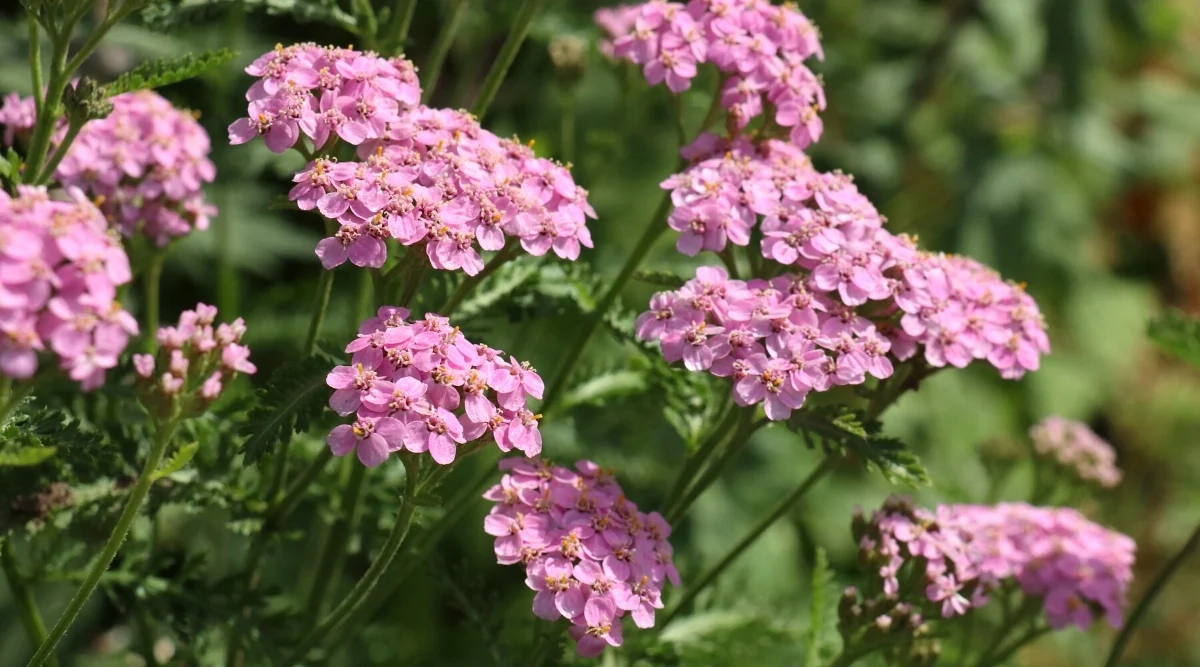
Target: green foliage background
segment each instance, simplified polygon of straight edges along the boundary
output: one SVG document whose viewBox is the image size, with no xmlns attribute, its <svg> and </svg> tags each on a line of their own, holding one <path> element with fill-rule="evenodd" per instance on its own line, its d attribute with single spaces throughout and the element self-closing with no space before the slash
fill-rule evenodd
<svg viewBox="0 0 1200 667">
<path fill-rule="evenodd" d="M 821 27 L 827 60 L 819 66 L 829 93 L 825 136 L 812 153 L 819 167 L 848 170 L 898 231 L 919 233 L 924 246 L 971 255 L 1027 285 L 1047 313 L 1054 350 L 1040 371 L 1015 384 L 1000 381 L 985 369 L 939 374 L 884 416 L 885 430 L 915 446 L 934 479 L 921 501 L 983 501 L 986 478 L 976 452 L 984 439 L 1018 439 L 1034 421 L 1054 413 L 1088 421 L 1117 448 L 1127 478 L 1115 492 L 1094 496 L 1084 511 L 1138 539 L 1140 587 L 1200 517 L 1200 376 L 1158 354 L 1145 339 L 1145 321 L 1167 304 L 1200 309 L 1200 6 L 1190 0 L 804 0 L 799 7 Z M 240 54 L 222 67 L 161 92 L 197 112 L 213 139 L 219 181 L 207 191 L 221 211 L 212 229 L 177 244 L 166 265 L 163 312 L 168 316 L 203 299 L 247 320 L 254 359 L 267 372 L 292 356 L 303 336 L 319 267 L 312 252 L 322 224 L 317 217 L 272 206 L 286 191 L 300 158 L 272 155 L 259 142 L 230 148 L 224 127 L 244 112 L 245 64 L 278 42 L 353 43 L 353 36 L 313 19 L 325 2 L 191 0 L 118 28 L 86 69 L 102 82 L 148 59 L 226 47 Z M 646 225 L 675 159 L 675 121 L 665 91 L 646 87 L 636 72 L 609 63 L 595 51 L 594 0 L 549 0 L 484 125 L 534 141 L 538 153 L 571 162 L 601 218 L 591 226 L 597 247 L 582 259 L 606 277 L 613 275 Z M 803 665 L 818 554 L 827 550 L 833 581 L 848 581 L 856 566 L 847 524 L 855 504 L 870 510 L 892 491 L 879 475 L 847 470 L 822 483 L 789 519 L 773 527 L 701 604 L 722 608 L 676 625 L 666 636 L 688 665 Z M 481 501 L 329 664 L 493 664 L 513 630 L 488 619 L 527 616 L 530 597 L 517 570 L 497 566 L 479 522 L 486 508 Z M 646 509 L 657 506 L 683 457 L 691 421 L 704 405 L 677 405 L 646 381 L 644 356 L 618 336 L 601 331 L 589 349 L 570 410 L 544 425 L 547 456 L 566 463 L 582 455 L 616 469 L 630 496 Z M 160 620 L 184 613 L 165 605 L 198 585 L 214 591 L 241 560 L 248 541 L 226 529 L 256 530 L 222 508 L 221 497 L 235 501 L 250 472 L 221 486 L 155 493 L 166 506 L 154 530 L 140 525 L 133 539 L 150 538 L 173 559 L 144 565 L 150 575 L 131 586 L 108 585 L 67 639 L 83 665 L 117 665 L 127 593 L 138 596 Z M 528 359 L 548 375 L 592 299 L 596 277 L 580 267 L 529 264 L 505 273 L 494 296 L 463 305 L 465 333 Z M 685 579 L 719 557 L 732 538 L 795 485 L 817 460 L 792 433 L 772 428 L 762 432 L 673 537 Z M 332 465 L 318 496 L 291 519 L 287 542 L 274 550 L 252 624 L 270 634 L 311 582 L 298 579 L 347 473 Z M 1200 665 L 1198 564 L 1192 563 L 1162 598 L 1131 648 L 1128 664 L 1161 667 Z M 468 106 L 520 5 L 513 0 L 474 0 L 432 101 L 439 106 Z M 383 469 L 370 475 L 362 539 L 348 541 L 346 559 L 330 572 L 339 597 L 368 564 L 365 548 L 381 541 L 397 486 Z M 1103 630 L 1058 632 L 1018 658 L 1026 665 L 1098 665 L 1112 637 Z M 20 16 L 0 9 L 0 91 L 28 92 L 27 48 Z M 324 337 L 334 353 L 357 327 L 361 275 L 339 268 Z M 421 66 L 450 3 L 420 0 L 407 54 Z M 0 665 L 18 665 L 29 649 L 13 608 L 0 596 Z M 548 45 L 570 35 L 587 44 L 577 68 L 555 68 Z M 695 265 L 666 238 L 643 268 L 685 271 Z M 70 583 L 39 587 L 50 619 L 70 595 Z M 626 293 L 625 310 L 640 310 L 656 286 L 636 281 Z M 685 118 L 695 125 L 709 104 L 706 93 L 684 97 Z M 225 466 L 231 453 L 206 451 L 201 424 L 197 462 Z M 318 429 L 292 443 L 310 457 L 322 446 Z M 444 487 L 447 495 L 479 473 L 476 461 Z M 206 618 L 191 618 L 201 648 Z M 1019 497 L 1019 478 L 1000 495 Z"/>
</svg>

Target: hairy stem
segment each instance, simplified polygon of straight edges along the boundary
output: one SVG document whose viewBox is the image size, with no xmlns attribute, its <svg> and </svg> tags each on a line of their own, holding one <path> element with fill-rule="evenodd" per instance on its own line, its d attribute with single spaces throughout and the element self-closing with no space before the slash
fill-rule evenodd
<svg viewBox="0 0 1200 667">
<path fill-rule="evenodd" d="M 1187 559 L 1200 548 L 1200 524 L 1197 525 L 1192 534 L 1181 548 L 1161 569 L 1133 610 L 1117 637 L 1105 663 L 1105 667 L 1116 667 L 1126 647 L 1137 627 L 1143 620 L 1148 610 L 1156 598 L 1165 588 L 1167 583 Z"/>
<path fill-rule="evenodd" d="M 31 78 L 35 108 L 35 118 L 40 118 L 43 104 L 43 75 L 41 61 L 40 30 L 33 12 L 28 12 L 28 29 L 29 55 Z"/>
<path fill-rule="evenodd" d="M 157 349 L 157 339 L 155 333 L 160 321 L 160 306 L 161 278 L 165 257 L 165 252 L 157 247 L 150 250 L 145 273 L 143 277 L 143 286 L 145 294 L 145 321 L 143 333 L 146 337 L 148 350 L 152 352 Z"/>
<path fill-rule="evenodd" d="M 72 597 L 66 608 L 30 662 L 27 667 L 39 667 L 49 659 L 58 643 L 79 614 L 123 544 L 154 481 L 154 475 L 162 459 L 176 427 L 176 421 L 172 419 L 158 424 L 148 457 L 140 475 L 130 492 L 116 526 L 81 584 Z"/>
<path fill-rule="evenodd" d="M 35 647 L 40 646 L 45 640 L 47 635 L 45 625 L 31 590 L 27 582 L 20 572 L 12 551 L 12 545 L 10 541 L 6 544 L 0 543 L 0 561 L 11 595 L 17 606 L 18 611 L 31 643 Z M 57 666 L 58 662 L 56 657 L 50 656 L 49 665 Z"/>
<path fill-rule="evenodd" d="M 420 477 L 420 459 L 413 456 L 402 456 L 406 470 L 406 491 L 398 517 L 385 543 L 367 571 L 344 600 L 317 625 L 294 652 L 282 662 L 285 667 L 297 664 L 305 658 L 309 651 L 321 645 L 325 638 L 344 623 L 364 602 L 381 578 L 402 546 L 414 517 L 416 506 L 415 501 Z"/>
<path fill-rule="evenodd" d="M 705 439 L 701 442 L 696 451 L 686 458 L 685 464 L 676 479 L 663 504 L 664 512 L 668 515 L 682 498 L 684 493 L 699 472 L 737 422 L 739 411 L 732 409 L 726 404 L 721 417 Z"/>
<path fill-rule="evenodd" d="M 302 355 L 306 357 L 311 355 L 315 350 L 317 341 L 324 322 L 331 296 L 334 278 L 334 272 L 330 270 L 323 270 L 318 279 L 317 290 L 308 328 L 302 349 Z"/>
<path fill-rule="evenodd" d="M 790 511 L 797 502 L 819 481 L 833 469 L 837 459 L 827 455 L 809 474 L 794 491 L 778 503 L 774 509 L 754 526 L 717 564 L 698 579 L 696 583 L 686 589 L 683 597 L 668 614 L 660 628 L 665 628 L 682 612 L 687 609 L 697 596 L 717 579 L 722 574 L 772 525 Z"/>
<path fill-rule="evenodd" d="M 432 97 L 439 79 L 441 72 L 460 26 L 467 13 L 468 0 L 453 0 L 444 20 L 440 31 L 432 48 L 428 61 L 422 69 L 424 75 L 422 103 L 428 104 Z"/>
<path fill-rule="evenodd" d="M 466 278 L 457 288 L 442 306 L 437 313 L 447 318 L 479 284 L 503 265 L 515 257 L 520 246 L 518 242 L 513 241 L 500 250 L 484 267 L 478 274 Z"/>
<path fill-rule="evenodd" d="M 542 8 L 545 0 L 525 0 L 515 23 L 510 29 L 506 39 L 490 68 L 479 93 L 470 110 L 481 122 L 506 76 L 530 30 L 533 21 Z"/>
<path fill-rule="evenodd" d="M 734 410 L 738 415 L 737 427 L 727 440 L 724 448 L 720 450 L 720 456 L 706 465 L 697 479 L 689 485 L 679 502 L 671 508 L 667 516 L 667 521 L 672 524 L 682 519 L 698 499 L 716 480 L 732 460 L 748 443 L 751 436 L 762 426 L 763 422 L 754 423 L 754 411 L 750 409 Z"/>
</svg>

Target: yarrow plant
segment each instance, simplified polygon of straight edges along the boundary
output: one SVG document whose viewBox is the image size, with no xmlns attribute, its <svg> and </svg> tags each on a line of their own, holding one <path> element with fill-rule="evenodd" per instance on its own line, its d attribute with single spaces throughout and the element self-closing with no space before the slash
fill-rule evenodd
<svg viewBox="0 0 1200 667">
<path fill-rule="evenodd" d="M 525 406 L 529 398 L 541 398 L 544 384 L 534 368 L 487 346 L 471 344 L 447 319 L 430 313 L 420 320 L 408 323 L 409 310 L 397 307 L 381 307 L 376 317 L 363 322 L 357 338 L 344 350 L 352 355 L 352 365 L 335 367 L 326 378 L 327 385 L 334 390 L 328 403 L 339 415 L 357 415 L 353 424 L 334 427 L 327 441 L 335 456 L 343 456 L 354 450 L 362 464 L 374 467 L 386 461 L 390 453 L 400 450 L 428 454 L 439 465 L 453 464 L 460 447 L 484 437 L 491 440 L 505 453 L 515 449 L 533 458 L 543 449 L 537 416 Z"/>
<path fill-rule="evenodd" d="M 545 667 L 620 649 L 625 662 L 720 663 L 695 647 L 758 648 L 789 624 L 714 606 L 721 627 L 667 633 L 753 544 L 832 471 L 863 465 L 895 483 L 917 486 L 931 481 L 917 456 L 882 424 L 887 408 L 937 371 L 984 362 L 1008 380 L 1036 371 L 1051 347 L 1041 310 L 1025 289 L 971 258 L 922 250 L 912 236 L 895 233 L 848 173 L 817 170 L 805 152 L 824 132 L 825 90 L 810 65 L 824 57 L 817 29 L 796 6 L 757 0 L 658 0 L 596 12 L 611 63 L 671 95 L 680 133 L 678 167 L 658 183 L 662 202 L 612 282 L 578 260 L 593 243 L 589 223 L 598 217 L 574 168 L 482 125 L 544 2 L 525 0 L 481 83 L 454 87 L 477 95 L 467 111 L 436 107 L 437 83 L 471 3 L 448 3 L 426 59 L 401 55 L 419 2 L 296 3 L 295 11 L 367 46 L 278 45 L 244 67 L 252 79 L 235 116 L 219 119 L 232 146 L 261 140 L 268 152 L 302 155 L 281 207 L 326 229 L 314 250 L 316 289 L 301 343 L 290 349 L 294 320 L 238 318 L 228 247 L 255 237 L 237 224 L 221 228 L 218 294 L 227 323 L 204 301 L 160 327 L 158 281 L 172 241 L 209 225 L 210 141 L 196 117 L 149 89 L 180 82 L 234 56 L 224 52 L 159 60 L 103 84 L 76 74 L 107 32 L 148 1 L 29 0 L 30 97 L 6 94 L 0 107 L 0 395 L 0 567 L 34 649 L 29 667 L 55 663 L 59 643 L 103 580 L 145 664 L 299 665 L 334 661 L 421 567 L 484 638 L 439 659 L 466 660 L 482 645 L 496 662 Z M 1086 483 L 1110 489 L 1121 479 L 1114 450 L 1083 424 L 1052 417 L 1030 430 L 1035 457 L 1029 503 L 1010 498 L 997 473 L 981 502 L 922 509 L 896 497 L 851 527 L 864 574 L 838 602 L 841 654 L 823 639 L 825 594 L 834 577 L 821 547 L 813 545 L 812 625 L 802 639 L 810 667 L 847 667 L 873 654 L 896 666 L 934 665 L 946 655 L 977 667 L 996 667 L 1040 633 L 1069 626 L 1136 624 L 1144 605 L 1126 613 L 1135 555 L 1134 541 L 1052 501 Z M 671 529 L 696 536 L 688 513 L 761 429 L 783 426 L 814 454 L 808 475 L 765 516 L 720 540 L 733 545 L 704 572 L 694 552 L 677 560 Z M 583 452 L 600 438 L 683 452 L 672 485 L 654 493 L 666 466 L 610 452 L 594 459 L 621 461 L 622 477 L 584 457 L 568 468 L 541 458 L 557 449 Z M 231 554 L 215 582 L 190 539 L 166 545 L 163 506 L 202 516 Z M 449 567 L 438 544 L 483 496 L 493 554 Z M 569 115 L 588 64 L 581 36 L 554 37 L 555 90 Z M 637 269 L 668 230 L 682 256 L 709 254 L 689 276 Z M 78 582 L 78 588 L 48 632 L 33 590 L 48 580 Z M 631 327 L 622 300 L 632 279 L 663 286 Z M 571 324 L 560 359 L 541 347 L 545 312 Z M 475 601 L 477 580 L 488 597 L 519 590 L 533 614 L 490 614 L 504 605 Z M 624 343 L 581 365 L 589 338 L 606 325 Z M 575 154 L 575 115 L 565 116 L 552 142 L 565 158 Z M 679 436 L 625 419 L 636 402 L 639 414 L 661 414 Z M 361 268 L 357 299 L 334 279 L 346 262 Z M 710 110 L 692 135 L 690 112 L 707 95 Z M 143 18 L 178 18 L 179 8 L 162 6 Z M 493 577 L 496 566 L 521 566 L 524 576 Z M 326 340 L 347 341 L 340 359 L 328 354 Z M 179 653 L 163 660 L 159 640 L 169 640 Z M 131 530 L 145 509 L 150 530 Z M 789 471 L 802 455 L 770 464 Z M 1017 469 L 1012 457 L 987 474 Z M 626 643 L 626 616 L 640 631 Z M 643 512 L 630 495 L 658 504 Z M 546 382 L 527 358 L 552 371 Z"/>
<path fill-rule="evenodd" d="M 63 187 L 77 187 L 95 200 L 110 223 L 126 237 L 141 233 L 159 247 L 194 230 L 205 230 L 217 209 L 205 200 L 201 186 L 214 180 L 215 168 L 209 157 L 211 148 L 209 137 L 191 113 L 178 109 L 154 91 L 137 91 L 111 97 L 112 111 L 104 118 L 92 120 L 83 125 L 55 170 L 54 177 Z M 0 111 L 0 124 L 6 125 L 5 142 L 10 143 L 18 135 L 27 135 L 34 125 L 33 98 L 8 97 Z M 60 145 L 68 130 L 64 120 L 56 131 L 53 145 Z"/>
<path fill-rule="evenodd" d="M 131 280 L 130 263 L 120 243 L 109 234 L 103 215 L 78 189 L 72 188 L 65 199 L 52 198 L 45 187 L 18 186 L 15 198 L 0 190 L 0 240 L 3 263 L 0 272 L 0 329 L 5 334 L 0 340 L 0 371 L 9 378 L 28 381 L 39 368 L 39 353 L 53 353 L 60 367 L 86 391 L 103 385 L 107 371 L 117 366 L 120 354 L 139 329 L 137 322 L 116 300 L 118 288 Z"/>
<path fill-rule="evenodd" d="M 506 474 L 482 496 L 495 504 L 484 521 L 484 531 L 496 537 L 495 552 L 500 565 L 524 564 L 527 573 L 526 585 L 534 591 L 533 613 L 551 622 L 563 617 L 571 623 L 569 630 L 580 656 L 597 657 L 607 646 L 620 647 L 623 641 L 622 619 L 628 611 L 638 629 L 654 627 L 656 609 L 662 609 L 661 590 L 667 580 L 677 587 L 680 583 L 669 541 L 670 527 L 658 512 L 644 514 L 626 497 L 610 472 L 587 460 L 577 462 L 574 470 L 552 465 L 542 459 L 526 460 L 509 458 L 501 461 L 500 468 Z"/>
</svg>

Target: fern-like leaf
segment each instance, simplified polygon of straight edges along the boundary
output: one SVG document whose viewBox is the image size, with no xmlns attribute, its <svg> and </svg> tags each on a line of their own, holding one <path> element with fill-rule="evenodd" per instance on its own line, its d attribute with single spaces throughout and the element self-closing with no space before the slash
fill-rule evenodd
<svg viewBox="0 0 1200 667">
<path fill-rule="evenodd" d="M 827 638 L 836 634 L 836 609 L 837 599 L 833 592 L 834 587 L 833 574 L 829 567 L 827 555 L 823 548 L 818 547 L 815 554 L 811 584 L 810 619 L 807 634 L 807 654 L 805 667 L 817 667 L 822 664 L 822 658 Z"/>
<path fill-rule="evenodd" d="M 208 70 L 224 65 L 235 58 L 235 52 L 223 48 L 218 50 L 172 58 L 161 58 L 141 64 L 131 71 L 121 75 L 104 87 L 104 92 L 109 97 L 136 90 L 157 88 L 176 83 L 196 77 Z"/>
<path fill-rule="evenodd" d="M 875 421 L 864 421 L 860 413 L 848 410 L 843 407 L 824 406 L 815 408 L 806 408 L 794 412 L 788 423 L 791 429 L 804 434 L 806 438 L 811 434 L 819 437 L 827 450 L 837 449 L 849 452 L 859 457 L 870 466 L 877 468 L 889 482 L 915 488 L 931 484 L 930 479 L 919 458 L 899 439 L 879 435 L 880 425 Z"/>
<path fill-rule="evenodd" d="M 258 391 L 259 401 L 239 430 L 245 438 L 241 448 L 246 464 L 256 464 L 295 434 L 308 430 L 313 418 L 323 412 L 329 392 L 325 378 L 336 361 L 327 355 L 318 353 L 310 357 L 285 363 L 274 372 L 266 387 Z"/>
<path fill-rule="evenodd" d="M 158 470 L 153 473 L 153 479 L 157 480 L 180 471 L 188 464 L 198 451 L 199 447 L 199 443 L 193 442 L 180 447 L 167 461 L 162 464 Z"/>
</svg>

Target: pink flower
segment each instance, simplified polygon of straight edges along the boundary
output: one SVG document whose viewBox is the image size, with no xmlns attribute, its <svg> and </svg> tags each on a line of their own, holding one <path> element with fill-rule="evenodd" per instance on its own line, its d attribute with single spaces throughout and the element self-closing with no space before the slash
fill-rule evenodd
<svg viewBox="0 0 1200 667">
<path fill-rule="evenodd" d="M 367 419 L 359 419 L 352 425 L 340 425 L 334 428 L 326 440 L 335 456 L 343 456 L 356 449 L 359 460 L 368 467 L 378 466 L 388 458 L 390 452 L 398 449 L 404 434 L 404 427 L 396 420 L 389 418 L 382 418 L 377 420 Z"/>
<path fill-rule="evenodd" d="M 596 657 L 608 646 L 619 647 L 623 641 L 621 624 L 612 601 L 603 597 L 595 597 L 588 600 L 584 608 L 583 618 L 568 630 L 571 636 L 577 640 L 577 653 L 584 657 Z"/>
</svg>

